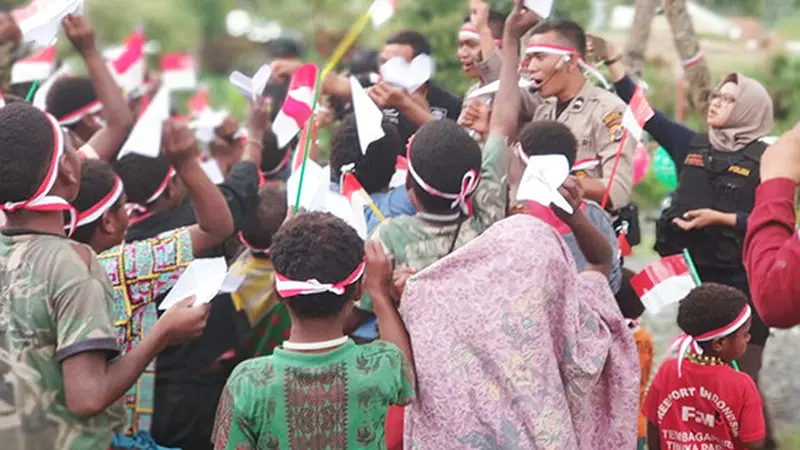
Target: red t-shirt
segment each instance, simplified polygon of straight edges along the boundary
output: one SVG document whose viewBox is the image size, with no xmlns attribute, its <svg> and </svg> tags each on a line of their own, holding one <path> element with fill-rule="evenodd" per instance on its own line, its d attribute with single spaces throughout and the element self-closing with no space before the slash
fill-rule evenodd
<svg viewBox="0 0 800 450">
<path fill-rule="evenodd" d="M 678 377 L 676 357 L 663 362 L 651 385 L 645 403 L 645 411 L 648 421 L 658 426 L 661 446 L 665 450 L 681 449 L 700 450 L 747 450 L 745 444 L 762 440 L 766 434 L 762 400 L 754 382 L 748 375 L 726 366 L 703 366 L 684 359 L 682 366 L 682 377 Z"/>
</svg>

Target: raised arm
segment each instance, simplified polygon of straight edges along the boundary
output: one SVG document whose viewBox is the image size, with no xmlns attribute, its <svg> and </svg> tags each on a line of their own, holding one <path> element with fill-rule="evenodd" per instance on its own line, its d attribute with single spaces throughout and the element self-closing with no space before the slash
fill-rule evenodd
<svg viewBox="0 0 800 450">
<path fill-rule="evenodd" d="M 65 33 L 84 60 L 85 64 L 98 96 L 100 102 L 103 106 L 103 112 L 106 126 L 100 130 L 86 143 L 96 154 L 99 159 L 109 161 L 115 159 L 117 153 L 127 138 L 134 124 L 134 119 L 120 89 L 111 74 L 101 53 L 97 47 L 93 29 L 84 17 L 79 15 L 72 15 L 65 18 L 63 25 Z"/>
<path fill-rule="evenodd" d="M 189 228 L 191 236 L 194 255 L 199 255 L 221 243 L 234 233 L 234 225 L 230 210 L 221 192 L 207 176 L 200 165 L 196 156 L 196 140 L 192 131 L 187 127 L 167 122 L 164 126 L 162 144 L 165 156 L 169 159 L 176 171 L 178 176 L 183 182 L 192 201 L 198 223 Z"/>
</svg>

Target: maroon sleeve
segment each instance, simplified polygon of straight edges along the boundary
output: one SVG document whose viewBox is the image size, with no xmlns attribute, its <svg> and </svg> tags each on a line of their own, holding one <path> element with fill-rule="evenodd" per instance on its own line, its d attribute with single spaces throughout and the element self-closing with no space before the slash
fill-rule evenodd
<svg viewBox="0 0 800 450">
<path fill-rule="evenodd" d="M 755 206 L 749 218 L 744 250 L 744 261 L 749 280 L 752 297 L 758 314 L 769 327 L 788 328 L 800 324 L 800 241 L 795 231 L 796 216 L 794 200 L 795 184 L 792 180 L 781 178 L 766 181 L 759 186 L 756 192 Z"/>
<path fill-rule="evenodd" d="M 741 410 L 739 418 L 739 439 L 742 443 L 747 444 L 754 443 L 766 437 L 766 428 L 762 401 L 761 396 L 754 382 L 748 376 L 746 379 L 747 386 L 741 397 Z"/>
</svg>

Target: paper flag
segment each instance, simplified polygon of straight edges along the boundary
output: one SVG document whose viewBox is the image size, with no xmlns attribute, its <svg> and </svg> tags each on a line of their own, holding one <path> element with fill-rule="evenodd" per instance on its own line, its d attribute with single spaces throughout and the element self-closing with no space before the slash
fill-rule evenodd
<svg viewBox="0 0 800 450">
<path fill-rule="evenodd" d="M 271 77 L 271 69 L 269 64 L 263 64 L 251 78 L 238 71 L 232 72 L 229 77 L 229 81 L 249 100 L 254 100 L 261 95 L 265 88 Z"/>
<path fill-rule="evenodd" d="M 27 6 L 13 10 L 11 14 L 21 30 L 23 44 L 29 45 L 35 50 L 53 45 L 62 26 L 62 22 L 66 15 L 83 12 L 83 0 L 35 0 Z"/>
<path fill-rule="evenodd" d="M 156 94 L 134 127 L 119 153 L 118 159 L 130 153 L 134 153 L 157 159 L 160 153 L 163 122 L 169 119 L 170 98 L 169 91 L 166 87 L 162 87 Z"/>
<path fill-rule="evenodd" d="M 362 152 L 365 155 L 370 144 L 383 138 L 385 133 L 382 127 L 383 113 L 371 99 L 358 81 L 356 77 L 350 76 L 352 98 L 352 102 L 357 128 L 358 136 Z"/>
<path fill-rule="evenodd" d="M 128 38 L 122 52 L 110 61 L 110 70 L 117 83 L 124 90 L 126 97 L 140 90 L 144 83 L 145 69 L 146 65 L 144 48 L 145 40 L 144 33 L 141 28 L 137 28 Z"/>
<path fill-rule="evenodd" d="M 318 71 L 317 67 L 312 64 L 306 64 L 296 71 L 291 80 L 287 95 L 281 108 L 273 121 L 272 130 L 277 138 L 278 148 L 283 148 L 290 142 L 305 125 L 312 115 L 312 106 Z"/>
<path fill-rule="evenodd" d="M 196 64 L 194 59 L 191 55 L 184 53 L 170 53 L 162 55 L 161 59 L 162 79 L 163 84 L 172 90 L 191 90 L 196 88 L 197 82 Z"/>
<path fill-rule="evenodd" d="M 695 288 L 696 284 L 692 276 L 690 266 L 682 253 L 662 258 L 649 265 L 638 274 L 632 277 L 630 281 L 631 285 L 643 303 L 648 313 L 656 314 L 669 305 L 680 301 Z"/>
<path fill-rule="evenodd" d="M 325 196 L 320 194 L 321 191 L 324 195 L 328 190 L 329 183 L 322 180 L 324 172 L 322 168 L 310 158 L 306 163 L 305 172 L 303 178 L 303 185 L 300 200 L 298 206 L 310 211 L 315 210 L 321 210 L 324 204 Z M 297 196 L 300 180 L 301 170 L 295 170 L 287 181 L 287 198 L 289 207 L 294 207 L 297 200 Z"/>
<path fill-rule="evenodd" d="M 623 115 L 622 124 L 637 141 L 642 141 L 643 125 L 653 117 L 654 113 L 647 100 L 641 87 L 637 87 Z"/>
<path fill-rule="evenodd" d="M 557 191 L 568 177 L 570 170 L 569 163 L 564 155 L 537 155 L 529 157 L 528 162 L 517 192 L 517 201 L 533 201 L 547 206 L 554 204 L 569 214 L 573 213 L 573 209 L 567 200 Z"/>
<path fill-rule="evenodd" d="M 553 8 L 554 4 L 554 0 L 524 0 L 524 7 L 535 13 L 540 17 L 546 19 L 551 15 Z"/>
<path fill-rule="evenodd" d="M 366 240 L 367 236 L 367 228 L 364 210 L 366 203 L 361 196 L 355 195 L 350 199 L 336 192 L 328 191 L 326 196 L 324 210 L 336 216 L 344 221 L 354 229 L 355 229 L 361 238 Z"/>
<path fill-rule="evenodd" d="M 191 97 L 187 103 L 187 108 L 189 112 L 190 116 L 194 117 L 198 115 L 204 111 L 210 105 L 209 100 L 209 96 L 207 87 L 202 87 Z"/>
<path fill-rule="evenodd" d="M 370 17 L 374 28 L 378 28 L 391 19 L 396 11 L 396 0 L 375 0 L 370 9 Z"/>
<path fill-rule="evenodd" d="M 402 57 L 398 56 L 390 59 L 380 67 L 381 76 L 385 82 L 403 88 L 409 93 L 413 94 L 421 87 L 430 80 L 434 72 L 434 60 L 430 55 L 424 54 L 420 54 L 409 63 Z"/>
<path fill-rule="evenodd" d="M 210 143 L 214 141 L 215 135 L 215 129 L 220 126 L 229 115 L 228 110 L 216 110 L 208 107 L 199 113 L 193 121 L 189 123 L 189 128 L 193 129 L 198 140 L 203 143 Z"/>
<path fill-rule="evenodd" d="M 44 49 L 31 56 L 18 61 L 12 66 L 11 82 L 14 84 L 46 80 L 52 75 L 55 67 L 56 57 L 56 50 L 55 45 Z"/>
<path fill-rule="evenodd" d="M 218 185 L 224 182 L 224 176 L 219 165 L 218 161 L 214 158 L 210 158 L 205 161 L 202 161 L 200 165 L 203 170 L 212 182 L 216 185 Z"/>
<path fill-rule="evenodd" d="M 189 265 L 160 305 L 159 310 L 166 310 L 188 297 L 195 296 L 195 305 L 208 303 L 219 293 L 227 275 L 227 265 L 224 257 L 217 258 L 206 258 L 196 259 Z"/>
<path fill-rule="evenodd" d="M 46 98 L 55 81 L 62 77 L 71 73 L 71 66 L 66 62 L 45 81 L 41 84 L 35 93 L 32 104 L 42 111 L 46 111 Z"/>
<path fill-rule="evenodd" d="M 467 96 L 467 99 L 470 99 L 482 96 L 491 95 L 499 92 L 500 80 L 497 80 L 474 91 Z M 522 89 L 526 89 L 532 86 L 532 82 L 525 78 L 520 78 L 518 85 Z"/>
</svg>

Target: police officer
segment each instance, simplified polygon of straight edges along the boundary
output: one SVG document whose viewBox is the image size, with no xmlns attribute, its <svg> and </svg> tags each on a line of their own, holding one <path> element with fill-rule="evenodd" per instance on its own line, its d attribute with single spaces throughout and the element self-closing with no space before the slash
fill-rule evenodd
<svg viewBox="0 0 800 450">
<path fill-rule="evenodd" d="M 582 182 L 586 197 L 600 204 L 610 181 L 609 210 L 617 210 L 629 204 L 631 194 L 633 174 L 632 161 L 636 140 L 628 139 L 621 151 L 621 156 L 613 180 L 611 175 L 624 133 L 622 122 L 626 104 L 614 94 L 591 84 L 584 75 L 586 47 L 586 37 L 582 28 L 573 21 L 561 19 L 550 19 L 540 23 L 532 30 L 526 51 L 528 76 L 533 83 L 533 87 L 546 101 L 536 109 L 533 120 L 555 120 L 568 126 L 576 137 L 578 148 L 576 163 L 582 165 Z"/>
</svg>

